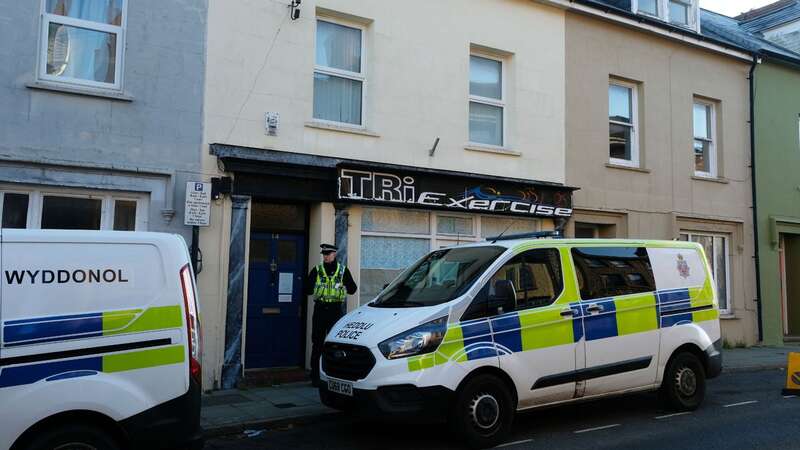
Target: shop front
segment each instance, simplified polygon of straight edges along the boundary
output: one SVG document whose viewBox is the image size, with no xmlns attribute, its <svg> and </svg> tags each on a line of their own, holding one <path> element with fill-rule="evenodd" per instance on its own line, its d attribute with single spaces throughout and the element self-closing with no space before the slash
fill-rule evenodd
<svg viewBox="0 0 800 450">
<path fill-rule="evenodd" d="M 302 374 L 309 365 L 312 300 L 304 288 L 304 277 L 319 261 L 319 244 L 334 243 L 340 248 L 338 259 L 349 267 L 359 287 L 357 294 L 346 299 L 348 311 L 368 302 L 403 269 L 433 249 L 483 240 L 495 235 L 564 228 L 572 213 L 572 193 L 575 189 L 563 185 L 536 181 L 486 176 L 435 169 L 393 165 L 214 144 L 210 147 L 233 180 L 230 191 L 231 215 L 225 343 L 225 360 L 222 373 L 222 388 L 234 386 L 243 374 L 246 378 L 257 373 L 293 370 Z"/>
</svg>

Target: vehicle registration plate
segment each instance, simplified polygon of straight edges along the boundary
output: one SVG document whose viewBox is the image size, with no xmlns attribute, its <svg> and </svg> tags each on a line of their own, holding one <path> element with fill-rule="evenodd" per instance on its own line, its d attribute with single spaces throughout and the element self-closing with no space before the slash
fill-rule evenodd
<svg viewBox="0 0 800 450">
<path fill-rule="evenodd" d="M 328 378 L 328 391 L 348 396 L 353 396 L 353 384 L 349 382 Z"/>
</svg>

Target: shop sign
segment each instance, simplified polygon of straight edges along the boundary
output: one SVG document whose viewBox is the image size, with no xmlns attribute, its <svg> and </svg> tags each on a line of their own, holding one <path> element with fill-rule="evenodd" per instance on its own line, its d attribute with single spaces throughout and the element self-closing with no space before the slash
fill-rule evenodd
<svg viewBox="0 0 800 450">
<path fill-rule="evenodd" d="M 430 173 L 398 173 L 348 168 L 338 168 L 338 198 L 343 201 L 451 210 L 465 212 L 484 213 L 561 218 L 569 218 L 572 214 L 571 197 L 572 189 L 564 187 L 510 182 L 506 181 L 494 182 L 488 179 L 483 181 L 465 177 L 441 176 Z"/>
</svg>

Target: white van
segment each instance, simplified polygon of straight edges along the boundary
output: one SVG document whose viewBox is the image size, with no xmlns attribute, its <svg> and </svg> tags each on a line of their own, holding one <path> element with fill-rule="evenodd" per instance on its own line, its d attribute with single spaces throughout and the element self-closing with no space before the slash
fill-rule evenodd
<svg viewBox="0 0 800 450">
<path fill-rule="evenodd" d="M 702 247 L 695 243 L 666 241 L 536 239 L 538 233 L 434 251 L 400 274 L 375 300 L 349 313 L 338 322 L 327 337 L 321 361 L 321 400 L 333 408 L 415 420 L 448 419 L 456 434 L 476 448 L 497 445 L 508 435 L 515 411 L 639 391 L 660 390 L 667 405 L 678 410 L 696 409 L 703 400 L 706 380 L 722 372 L 719 314 L 716 290 Z"/>
<path fill-rule="evenodd" d="M 20 230 L 4 229 L 0 231 L 0 390 L 0 449 L 92 448 L 100 450 L 130 448 L 203 447 L 200 432 L 200 364 L 201 340 L 194 279 L 185 242 L 180 236 L 154 233 Z"/>
</svg>

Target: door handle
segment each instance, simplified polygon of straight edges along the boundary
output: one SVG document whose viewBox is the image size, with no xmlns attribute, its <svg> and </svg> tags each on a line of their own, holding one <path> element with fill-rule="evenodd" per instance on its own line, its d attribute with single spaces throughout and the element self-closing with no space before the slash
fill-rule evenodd
<svg viewBox="0 0 800 450">
<path fill-rule="evenodd" d="M 604 311 L 604 307 L 602 305 L 596 304 L 592 304 L 586 308 L 586 311 L 590 313 L 599 312 L 597 313 L 602 312 Z"/>
<path fill-rule="evenodd" d="M 574 310 L 573 312 L 572 308 L 567 308 L 562 310 L 561 309 L 560 315 L 564 317 L 572 317 L 574 314 Z"/>
</svg>

